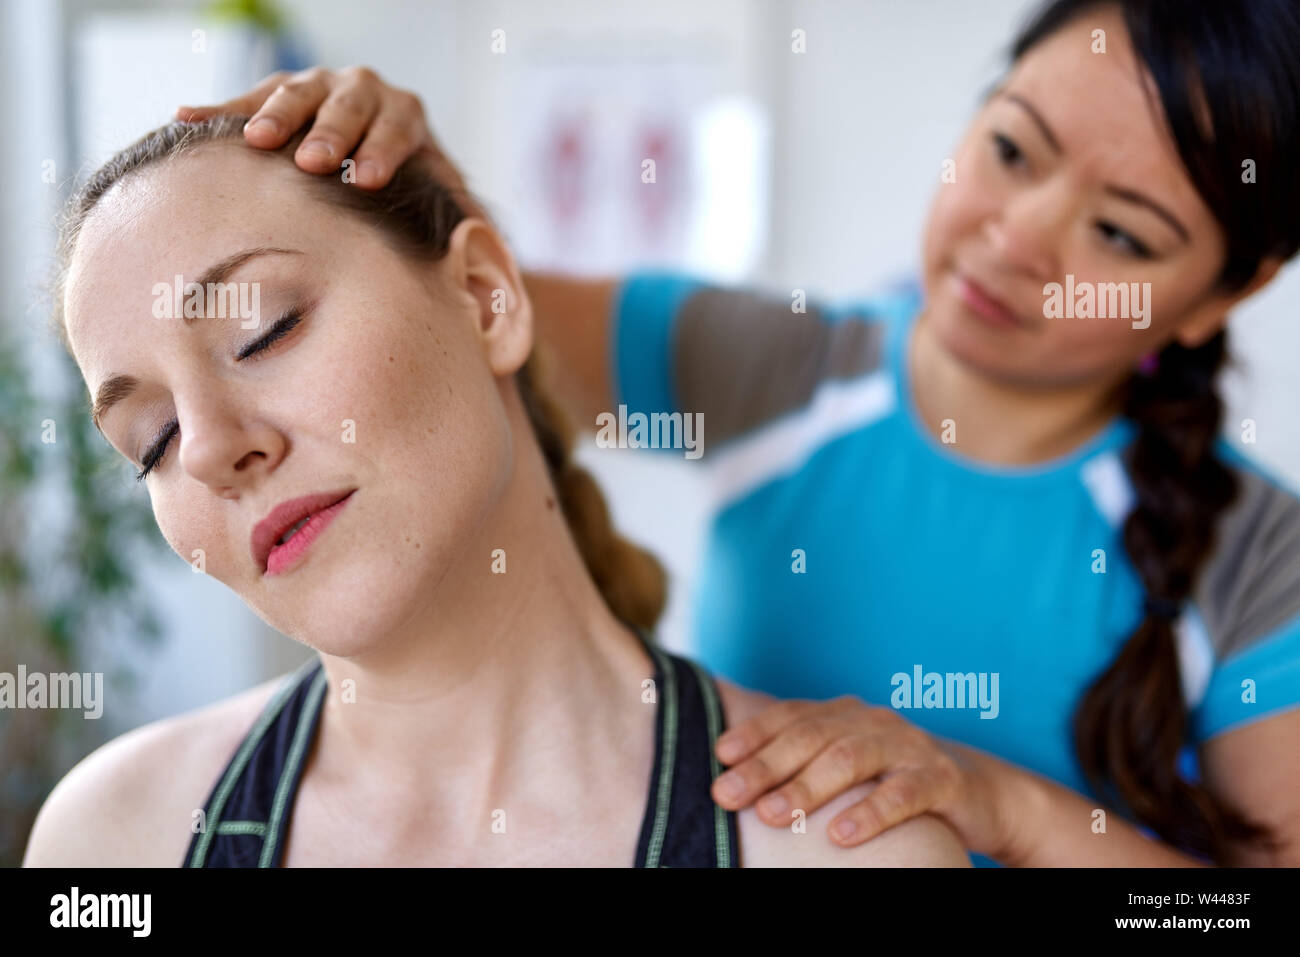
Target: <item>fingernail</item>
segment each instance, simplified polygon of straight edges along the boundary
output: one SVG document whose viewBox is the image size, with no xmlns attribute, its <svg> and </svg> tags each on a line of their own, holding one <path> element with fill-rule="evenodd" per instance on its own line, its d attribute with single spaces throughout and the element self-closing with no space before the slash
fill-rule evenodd
<svg viewBox="0 0 1300 957">
<path fill-rule="evenodd" d="M 723 797 L 732 800 L 737 800 L 744 795 L 744 783 L 740 776 L 732 771 L 722 775 L 718 780 L 719 791 Z"/>
<path fill-rule="evenodd" d="M 850 819 L 846 819 L 837 823 L 833 829 L 834 833 L 837 838 L 842 840 L 850 838 L 857 830 L 856 824 Z"/>
<path fill-rule="evenodd" d="M 781 816 L 787 813 L 789 809 L 789 803 L 783 795 L 778 793 L 766 795 L 759 803 L 760 810 L 770 816 Z"/>
<path fill-rule="evenodd" d="M 259 117 L 249 122 L 245 127 L 245 132 L 252 130 L 263 131 L 274 135 L 278 135 L 280 131 L 279 123 L 274 118 L 268 117 Z"/>
<path fill-rule="evenodd" d="M 321 140 L 309 140 L 300 148 L 303 155 L 322 160 L 331 160 L 334 156 L 334 148 L 328 142 Z"/>
<path fill-rule="evenodd" d="M 364 160 L 358 168 L 358 172 L 359 178 L 368 181 L 376 181 L 380 178 L 381 169 L 380 165 L 376 162 L 372 160 Z"/>
</svg>

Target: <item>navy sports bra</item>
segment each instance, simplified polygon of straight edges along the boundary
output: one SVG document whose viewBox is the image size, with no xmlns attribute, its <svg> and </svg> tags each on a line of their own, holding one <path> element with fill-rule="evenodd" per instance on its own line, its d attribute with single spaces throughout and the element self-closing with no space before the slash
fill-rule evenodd
<svg viewBox="0 0 1300 957">
<path fill-rule="evenodd" d="M 713 680 L 694 662 L 658 649 L 643 635 L 637 632 L 654 663 L 657 714 L 654 761 L 635 860 L 635 867 L 739 867 L 736 816 L 716 805 L 709 794 L 712 781 L 720 772 L 713 745 L 725 726 L 725 715 Z M 306 758 L 316 733 L 328 680 L 319 657 L 314 657 L 286 680 L 271 699 L 231 759 L 206 801 L 201 829 L 192 838 L 183 867 L 280 867 L 285 837 Z"/>
</svg>

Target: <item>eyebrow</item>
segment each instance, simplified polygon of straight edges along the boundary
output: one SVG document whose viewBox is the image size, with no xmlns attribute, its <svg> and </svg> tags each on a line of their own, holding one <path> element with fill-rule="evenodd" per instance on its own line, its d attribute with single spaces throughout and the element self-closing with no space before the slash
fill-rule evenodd
<svg viewBox="0 0 1300 957">
<path fill-rule="evenodd" d="M 1104 191 L 1117 198 L 1146 208 L 1164 220 L 1179 236 L 1185 244 L 1190 238 L 1188 231 L 1172 213 L 1146 195 L 1131 189 L 1110 184 L 1104 184 Z M 1033 105 L 1017 94 L 996 90 L 993 95 L 998 95 L 1018 105 L 1028 113 L 1054 152 L 1059 155 L 1063 152 L 1059 142 L 1046 121 Z"/>
<path fill-rule="evenodd" d="M 260 256 L 276 254 L 303 255 L 301 250 L 270 246 L 256 246 L 230 255 L 214 264 L 202 273 L 197 281 L 199 287 L 206 289 L 208 285 L 222 282 L 232 273 L 251 260 Z M 134 393 L 139 385 L 139 380 L 130 375 L 115 373 L 106 378 L 97 391 L 92 405 L 91 418 L 97 430 L 103 434 L 101 423 L 103 416 L 115 405 Z M 190 326 L 198 317 L 181 314 L 185 326 Z"/>
</svg>

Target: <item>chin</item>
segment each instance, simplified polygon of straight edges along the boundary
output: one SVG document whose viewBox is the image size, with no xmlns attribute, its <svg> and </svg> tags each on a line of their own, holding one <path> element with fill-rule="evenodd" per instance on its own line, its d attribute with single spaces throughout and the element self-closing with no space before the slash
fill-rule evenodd
<svg viewBox="0 0 1300 957">
<path fill-rule="evenodd" d="M 360 549 L 346 553 L 342 562 L 318 565 L 305 564 L 283 579 L 282 585 L 293 585 L 269 600 L 270 608 L 255 609 L 262 618 L 283 634 L 324 654 L 345 658 L 362 655 L 379 647 L 424 609 L 428 596 L 434 593 L 436 562 L 418 555 L 366 555 Z"/>
<path fill-rule="evenodd" d="M 936 343 L 945 353 L 970 370 L 994 378 L 1003 378 L 1014 372 L 1007 365 L 1017 357 L 1008 354 L 1006 338 L 994 335 L 976 318 L 969 315 L 964 304 L 946 294 L 935 305 L 930 314 L 932 334 Z"/>
</svg>

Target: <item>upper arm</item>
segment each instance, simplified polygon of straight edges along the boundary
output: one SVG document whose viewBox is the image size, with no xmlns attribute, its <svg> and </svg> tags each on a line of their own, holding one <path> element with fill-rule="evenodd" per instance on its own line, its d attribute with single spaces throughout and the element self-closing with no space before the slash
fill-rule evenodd
<svg viewBox="0 0 1300 957">
<path fill-rule="evenodd" d="M 527 279 L 544 338 L 561 356 L 561 369 L 583 389 L 581 411 L 589 424 L 599 412 L 614 412 L 623 404 L 630 414 L 664 412 L 702 415 L 712 444 L 724 442 L 809 404 L 821 384 L 830 380 L 855 378 L 883 366 L 886 329 L 882 310 L 865 304 L 859 309 L 835 309 L 775 293 L 720 287 L 688 275 L 648 271 L 633 274 L 614 284 L 597 285 L 532 276 Z"/>
<path fill-rule="evenodd" d="M 854 786 L 805 818 L 802 829 L 796 830 L 792 811 L 792 827 L 777 828 L 767 825 L 758 819 L 752 807 L 740 812 L 738 823 L 741 845 L 741 859 L 745 866 L 806 867 L 970 867 L 970 859 L 955 832 L 939 818 L 925 814 L 910 819 L 855 847 L 847 848 L 833 843 L 828 834 L 829 823 L 841 812 L 859 801 L 874 789 L 876 781 Z"/>
<path fill-rule="evenodd" d="M 1200 746 L 1201 777 L 1209 790 L 1250 819 L 1269 826 L 1285 846 L 1278 851 L 1282 860 L 1300 864 L 1300 644 L 1300 499 L 1248 464 L 1239 470 L 1241 488 L 1236 502 L 1220 521 L 1215 552 L 1199 580 L 1195 596 L 1195 613 L 1188 621 L 1186 657 L 1199 646 L 1208 672 L 1195 694 L 1190 727 Z M 1259 849 L 1240 848 L 1241 863 L 1276 863 Z"/>
<path fill-rule="evenodd" d="M 1300 708 L 1293 708 L 1218 735 L 1204 743 L 1200 751 L 1201 774 L 1205 786 L 1217 797 L 1255 822 L 1269 827 L 1280 846 L 1273 856 L 1257 847 L 1241 846 L 1233 863 L 1243 865 L 1300 866 L 1300 748 Z"/>
</svg>

